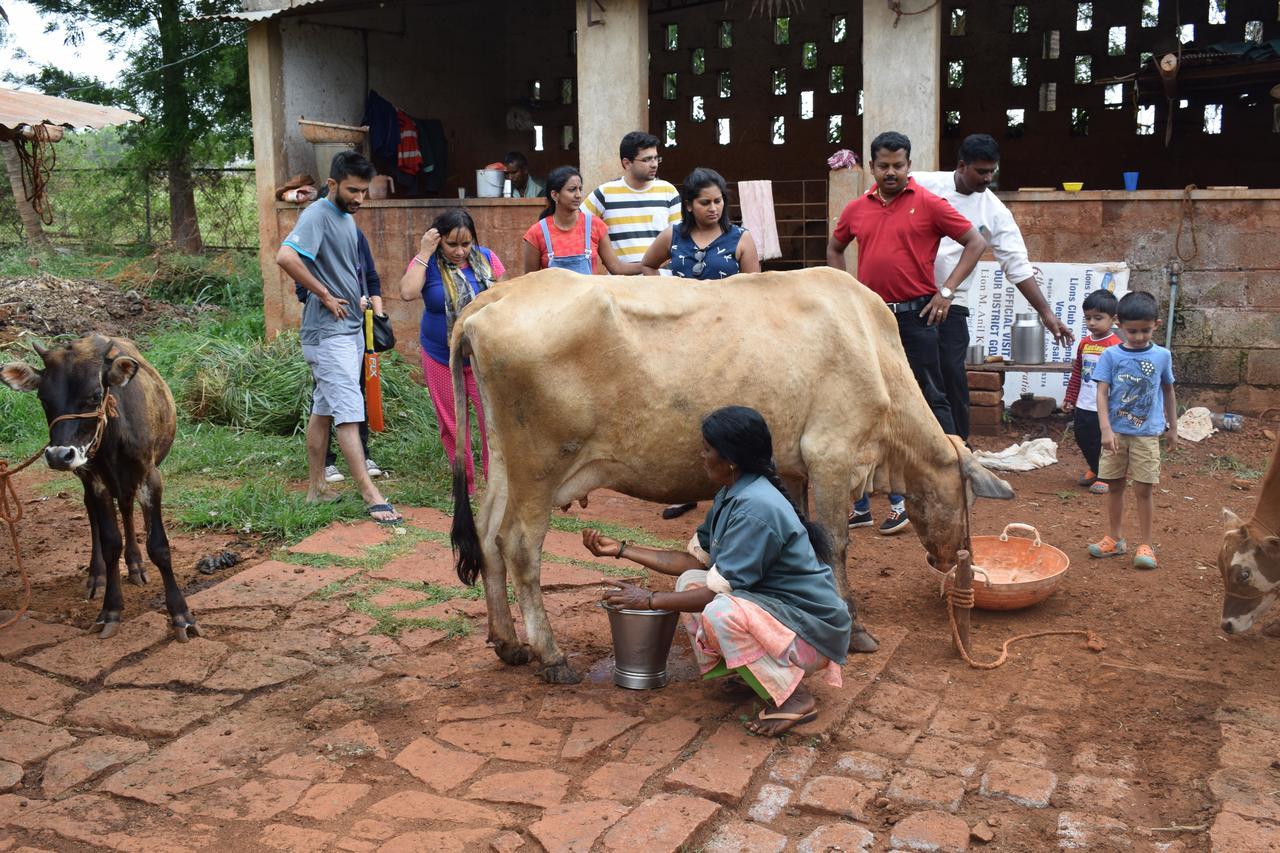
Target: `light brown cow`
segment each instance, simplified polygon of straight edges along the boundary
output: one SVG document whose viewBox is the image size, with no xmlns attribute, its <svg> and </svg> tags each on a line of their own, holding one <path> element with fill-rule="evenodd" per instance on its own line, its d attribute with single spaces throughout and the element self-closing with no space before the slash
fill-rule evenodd
<svg viewBox="0 0 1280 853">
<path fill-rule="evenodd" d="M 454 467 L 454 536 L 459 576 L 469 584 L 483 571 L 492 641 L 500 658 L 514 665 L 537 657 L 548 682 L 574 683 L 579 679 L 555 643 L 542 603 L 539 581 L 540 554 L 552 510 L 603 487 L 664 504 L 708 499 L 714 492 L 699 461 L 701 418 L 719 407 L 738 403 L 760 410 L 771 428 L 778 472 L 791 483 L 812 483 L 817 520 L 827 525 L 836 543 L 835 573 L 841 592 L 852 602 L 845 566 L 849 497 L 863 489 L 877 463 L 892 462 L 906 483 L 913 525 L 936 563 L 950 566 L 963 540 L 967 481 L 979 496 L 1010 498 L 1013 491 L 943 433 L 922 396 L 900 345 L 896 322 L 882 300 L 842 271 L 817 269 L 737 276 L 730 282 L 585 277 L 561 270 L 545 270 L 513 280 L 480 295 L 454 325 L 451 356 L 460 438 L 467 432 L 460 365 L 468 355 L 477 375 L 488 424 L 491 468 L 477 523 L 473 521 L 460 468 Z M 524 620 L 528 645 L 517 638 L 506 594 L 509 571 Z"/>
<path fill-rule="evenodd" d="M 1230 510 L 1222 510 L 1226 530 L 1218 558 L 1218 564 L 1225 591 L 1221 627 L 1228 634 L 1245 632 L 1280 598 L 1280 443 L 1277 443 L 1263 480 L 1260 495 L 1252 516 L 1247 520 L 1242 520 Z"/>
</svg>

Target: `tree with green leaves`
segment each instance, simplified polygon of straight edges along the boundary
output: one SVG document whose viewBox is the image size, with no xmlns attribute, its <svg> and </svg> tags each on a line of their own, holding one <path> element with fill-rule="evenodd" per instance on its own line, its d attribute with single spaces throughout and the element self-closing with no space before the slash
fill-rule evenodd
<svg viewBox="0 0 1280 853">
<path fill-rule="evenodd" d="M 116 85 L 48 66 L 16 81 L 36 87 L 50 95 L 126 107 L 146 117 L 147 122 L 123 130 L 130 147 L 129 160 L 144 179 L 158 170 L 167 174 L 172 242 L 184 253 L 199 253 L 203 246 L 195 202 L 191 167 L 198 163 L 222 163 L 251 153 L 250 111 L 244 25 L 201 17 L 240 9 L 237 0 L 30 0 L 31 4 L 45 14 L 53 16 L 70 32 L 73 45 L 89 30 L 126 52 L 128 66 Z"/>
</svg>

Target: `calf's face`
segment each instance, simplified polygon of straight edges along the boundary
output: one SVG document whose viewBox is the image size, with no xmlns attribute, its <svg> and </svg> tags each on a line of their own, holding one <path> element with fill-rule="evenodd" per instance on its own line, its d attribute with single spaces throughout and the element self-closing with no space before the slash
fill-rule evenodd
<svg viewBox="0 0 1280 853">
<path fill-rule="evenodd" d="M 1259 541 L 1256 537 L 1260 531 L 1251 531 L 1248 525 L 1229 510 L 1223 509 L 1223 518 L 1225 529 L 1223 542 L 1218 557 L 1218 567 L 1223 580 L 1225 594 L 1221 624 L 1222 630 L 1229 634 L 1245 633 L 1273 605 L 1280 594 L 1280 538 L 1267 536 Z"/>
<path fill-rule="evenodd" d="M 115 354 L 108 339 L 96 336 L 78 340 L 64 346 L 50 349 L 35 347 L 45 366 L 40 371 L 23 362 L 7 363 L 0 370 L 0 378 L 15 391 L 36 391 L 50 425 L 49 445 L 44 454 L 47 465 L 58 470 L 74 470 L 86 464 L 97 427 L 97 418 L 76 418 L 53 423 L 60 415 L 92 413 L 101 406 L 104 393 L 112 387 L 124 387 L 138 370 L 135 359 Z"/>
</svg>

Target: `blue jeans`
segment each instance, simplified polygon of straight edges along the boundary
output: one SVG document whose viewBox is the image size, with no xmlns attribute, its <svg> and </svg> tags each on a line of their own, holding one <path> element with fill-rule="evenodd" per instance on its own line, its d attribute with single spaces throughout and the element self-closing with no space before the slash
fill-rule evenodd
<svg viewBox="0 0 1280 853">
<path fill-rule="evenodd" d="M 865 513 L 869 513 L 871 508 L 870 496 L 865 494 L 855 502 L 854 507 L 855 512 L 860 514 Z M 889 498 L 891 506 L 903 504 L 904 496 L 890 492 Z"/>
</svg>

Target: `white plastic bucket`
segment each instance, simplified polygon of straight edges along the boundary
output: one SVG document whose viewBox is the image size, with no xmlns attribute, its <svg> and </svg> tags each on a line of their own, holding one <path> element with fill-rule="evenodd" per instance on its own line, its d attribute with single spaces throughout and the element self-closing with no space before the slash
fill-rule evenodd
<svg viewBox="0 0 1280 853">
<path fill-rule="evenodd" d="M 504 170 L 496 169 L 476 170 L 477 196 L 483 198 L 501 197 L 505 176 Z"/>
</svg>

